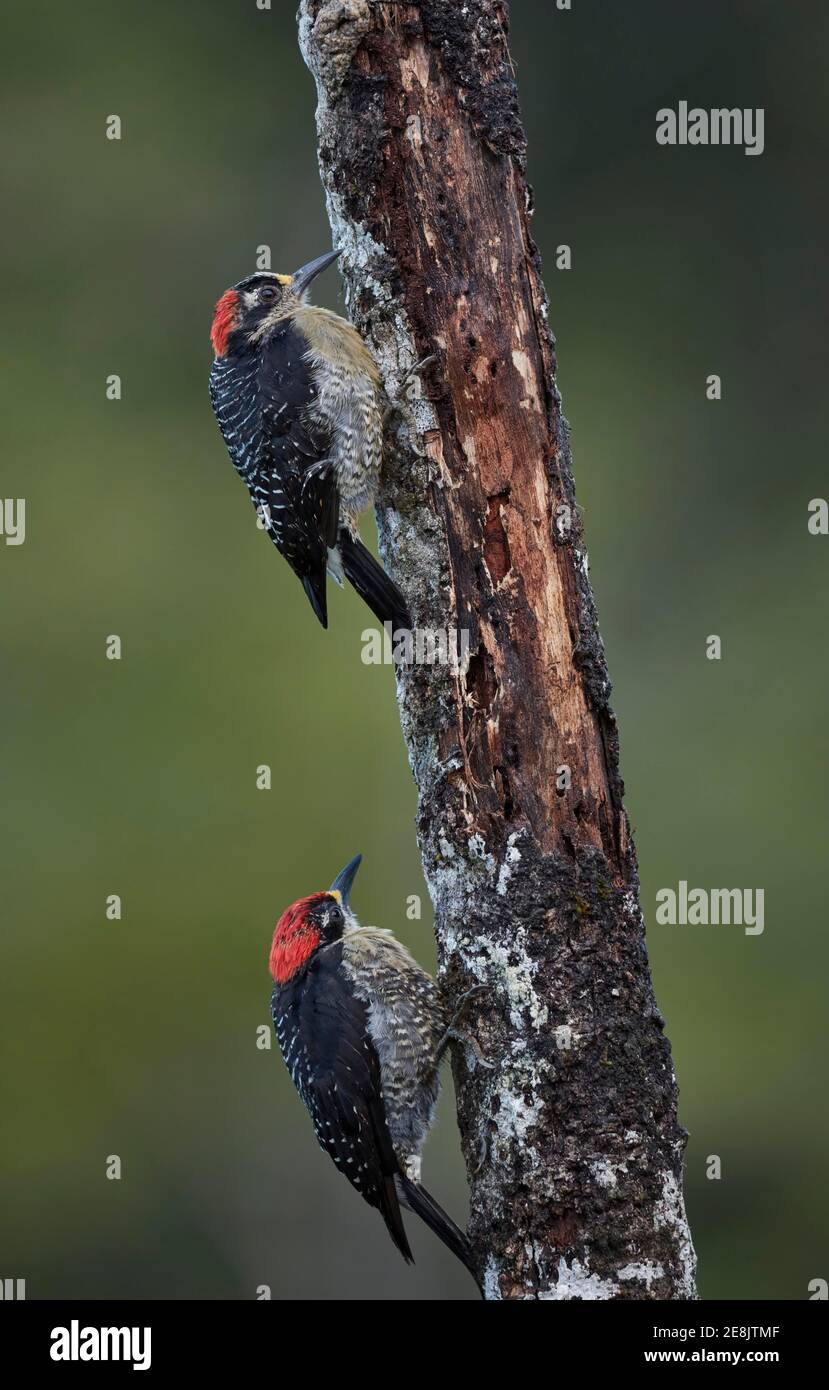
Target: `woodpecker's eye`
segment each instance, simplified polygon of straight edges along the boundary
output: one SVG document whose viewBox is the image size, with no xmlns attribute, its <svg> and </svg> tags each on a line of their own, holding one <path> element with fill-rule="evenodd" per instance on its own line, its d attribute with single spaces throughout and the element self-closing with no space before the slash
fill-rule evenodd
<svg viewBox="0 0 829 1390">
<path fill-rule="evenodd" d="M 343 913 L 339 906 L 335 905 L 329 910 L 328 917 L 328 925 L 334 927 L 338 927 L 343 924 L 344 920 Z"/>
<path fill-rule="evenodd" d="M 274 286 L 266 285 L 260 289 L 259 295 L 260 301 L 267 302 L 274 300 L 277 292 Z"/>
</svg>

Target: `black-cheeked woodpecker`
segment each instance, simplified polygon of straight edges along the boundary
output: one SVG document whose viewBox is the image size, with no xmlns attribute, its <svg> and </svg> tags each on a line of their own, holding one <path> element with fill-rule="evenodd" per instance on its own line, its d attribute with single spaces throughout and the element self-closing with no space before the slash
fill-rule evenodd
<svg viewBox="0 0 829 1390">
<path fill-rule="evenodd" d="M 403 595 L 358 538 L 357 516 L 375 500 L 382 460 L 384 401 L 379 369 L 357 331 L 339 315 L 307 302 L 310 282 L 340 254 L 334 251 L 315 259 L 290 276 L 263 271 L 248 276 L 223 294 L 216 305 L 211 334 L 215 356 L 210 376 L 210 399 L 234 466 L 245 482 L 264 527 L 299 578 L 322 626 L 327 627 L 326 572 L 340 582 L 347 578 L 381 623 L 391 622 L 394 630 L 412 626 Z"/>
<path fill-rule="evenodd" d="M 458 1028 L 437 985 L 389 931 L 361 925 L 349 905 L 349 892 L 362 857 L 357 855 L 336 878 L 330 889 L 298 900 L 283 913 L 275 929 L 270 955 L 273 1023 L 277 1040 L 292 1079 L 311 1117 L 318 1142 L 370 1206 L 379 1209 L 394 1243 L 407 1261 L 413 1260 L 401 1214 L 401 1206 L 411 1208 L 478 1279 L 469 1240 L 421 1184 L 421 1154 L 433 1120 L 438 1097 L 440 1061 L 451 1037 L 472 1046 L 479 1061 L 483 1060 L 474 1040 Z"/>
</svg>

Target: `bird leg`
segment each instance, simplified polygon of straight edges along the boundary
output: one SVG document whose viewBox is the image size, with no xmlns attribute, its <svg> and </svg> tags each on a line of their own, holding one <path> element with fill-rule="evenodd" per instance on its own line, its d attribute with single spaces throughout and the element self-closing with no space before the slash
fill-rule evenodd
<svg viewBox="0 0 829 1390">
<path fill-rule="evenodd" d="M 474 1177 L 480 1173 L 488 1159 L 489 1155 L 489 1146 L 488 1139 L 484 1136 L 479 1136 L 477 1147 L 477 1159 L 476 1164 L 471 1170 Z"/>
<path fill-rule="evenodd" d="M 477 1063 L 487 1069 L 494 1069 L 494 1064 L 486 1058 L 476 1038 L 465 1030 L 450 1026 L 446 1031 L 437 1051 L 438 1063 L 442 1057 L 449 1042 L 453 1039 L 460 1042 L 471 1051 Z"/>
<path fill-rule="evenodd" d="M 423 358 L 406 371 L 396 390 L 394 396 L 390 398 L 382 416 L 382 426 L 384 430 L 391 417 L 400 406 L 405 388 L 419 371 L 436 360 L 437 355 L 433 353 Z"/>
<path fill-rule="evenodd" d="M 469 989 L 461 996 L 454 1013 L 436 1051 L 436 1065 L 439 1065 L 450 1041 L 455 1040 L 461 1043 L 471 1051 L 477 1063 L 487 1069 L 493 1069 L 493 1064 L 487 1060 L 476 1038 L 471 1034 L 458 1026 L 462 1014 L 469 1000 L 477 994 L 488 992 L 486 985 L 478 985 Z"/>
</svg>

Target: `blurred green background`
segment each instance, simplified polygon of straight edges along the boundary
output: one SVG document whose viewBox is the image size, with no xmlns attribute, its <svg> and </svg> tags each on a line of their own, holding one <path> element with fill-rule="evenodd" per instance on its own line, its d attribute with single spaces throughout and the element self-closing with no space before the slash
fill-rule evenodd
<svg viewBox="0 0 829 1390">
<path fill-rule="evenodd" d="M 435 964 L 430 916 L 412 829 L 415 802 L 389 670 L 360 664 L 360 633 L 371 619 L 353 593 L 333 593 L 331 631 L 317 626 L 300 587 L 256 525 L 208 407 L 209 323 L 216 295 L 253 267 L 255 246 L 270 243 L 277 269 L 290 270 L 331 244 L 316 167 L 313 86 L 296 49 L 293 6 L 199 0 L 16 4 L 6 4 L 9 66 L 0 125 L 7 190 L 4 496 L 27 498 L 26 544 L 1 547 L 4 993 L 2 1277 L 26 1277 L 28 1297 L 249 1298 L 265 1283 L 275 1298 L 470 1298 L 472 1283 L 430 1235 L 410 1223 L 417 1264 L 407 1271 L 381 1226 L 320 1152 L 276 1051 L 256 1050 L 256 1027 L 269 1022 L 267 954 L 274 919 L 291 899 L 324 886 L 355 851 L 366 856 L 354 899 L 363 919 L 394 927 L 427 967 Z M 515 0 L 511 39 L 530 144 L 530 175 L 597 599 L 614 687 L 657 994 L 673 1044 L 689 1145 L 686 1180 L 704 1298 L 806 1298 L 809 1279 L 827 1275 L 826 1130 L 826 540 L 807 534 L 807 501 L 826 492 L 824 321 L 819 249 L 825 230 L 827 10 L 816 4 L 574 1 L 573 11 Z M 656 146 L 655 110 L 680 101 L 766 108 L 766 153 Z M 654 893 L 684 878 L 693 886 L 765 888 L 766 932 L 753 939 L 736 928 L 656 927 Z M 463 1220 L 465 1189 L 449 1092 L 425 1165 L 430 1188 Z M 336 272 L 319 282 L 317 301 L 338 305 Z M 705 401 L 705 376 L 722 374 L 723 401 Z M 405 898 L 423 893 L 423 920 L 406 921 Z M 555 271 L 554 249 L 572 245 L 573 271 Z M 722 636 L 723 661 L 705 660 L 707 634 Z M 123 920 L 106 921 L 105 897 L 122 895 Z M 273 790 L 255 790 L 258 764 L 272 765 Z M 109 113 L 123 119 L 121 143 L 103 137 Z M 105 399 L 108 374 L 122 375 L 123 400 Z M 123 660 L 104 659 L 110 633 L 123 639 Z M 105 1179 L 107 1155 L 122 1157 L 122 1181 Z M 705 1180 L 710 1154 L 722 1158 L 722 1181 Z"/>
</svg>

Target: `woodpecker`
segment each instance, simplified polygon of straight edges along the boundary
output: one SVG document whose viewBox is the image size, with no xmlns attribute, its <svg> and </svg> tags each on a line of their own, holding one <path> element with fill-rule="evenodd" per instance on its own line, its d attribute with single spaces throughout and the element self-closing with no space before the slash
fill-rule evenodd
<svg viewBox="0 0 829 1390">
<path fill-rule="evenodd" d="M 284 912 L 275 927 L 269 961 L 274 982 L 271 1007 L 275 1035 L 292 1080 L 311 1117 L 318 1142 L 370 1206 L 379 1209 L 393 1242 L 408 1263 L 413 1260 L 401 1214 L 401 1204 L 417 1213 L 478 1280 L 469 1240 L 421 1184 L 421 1153 L 433 1121 L 439 1090 L 439 1065 L 451 1036 L 471 1042 L 455 1025 L 437 985 L 389 931 L 360 924 L 349 905 L 349 893 L 362 857 L 358 855 L 342 871 L 328 890 L 300 899 Z"/>
<path fill-rule="evenodd" d="M 378 367 L 356 330 L 339 315 L 308 303 L 309 284 L 341 254 L 334 250 L 308 263 L 291 276 L 257 271 L 226 291 L 216 303 L 211 336 L 215 356 L 210 375 L 211 403 L 232 461 L 247 486 L 262 524 L 299 578 L 321 626 L 327 627 L 326 571 L 341 584 L 346 577 L 381 622 L 392 622 L 393 630 L 412 626 L 402 594 L 358 538 L 357 516 L 375 500 L 381 467 L 383 424 L 383 394 Z"/>
</svg>

